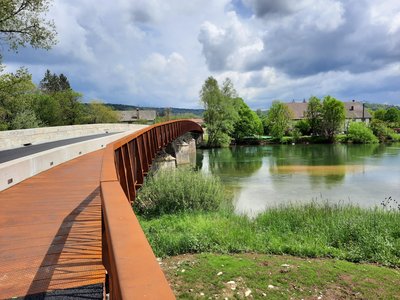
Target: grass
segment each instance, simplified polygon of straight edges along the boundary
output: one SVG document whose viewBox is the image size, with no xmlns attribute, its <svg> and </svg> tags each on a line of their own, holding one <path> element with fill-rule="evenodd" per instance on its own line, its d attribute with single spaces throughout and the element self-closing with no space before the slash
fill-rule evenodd
<svg viewBox="0 0 400 300">
<path fill-rule="evenodd" d="M 303 257 L 322 257 L 337 258 L 355 262 L 365 262 L 378 263 L 389 266 L 400 266 L 400 211 L 393 209 L 389 211 L 380 208 L 372 209 L 363 209 L 359 207 L 311 203 L 305 205 L 297 206 L 293 205 L 274 208 L 266 211 L 253 220 L 243 216 L 238 216 L 227 210 L 221 210 L 214 212 L 198 212 L 162 215 L 152 219 L 140 218 L 141 225 L 156 255 L 162 257 L 190 253 L 210 252 L 215 253 L 238 253 L 253 252 L 269 254 L 288 254 Z"/>
<path fill-rule="evenodd" d="M 206 176 L 189 168 L 179 168 L 174 170 L 160 170 L 146 178 L 146 182 L 139 192 L 134 204 L 134 210 L 141 215 L 148 217 L 157 216 L 168 213 L 188 212 L 197 211 L 214 211 L 219 209 L 222 202 L 227 199 L 224 194 L 224 188 L 218 177 Z"/>
<path fill-rule="evenodd" d="M 253 253 L 230 255 L 205 254 L 195 255 L 185 255 L 165 259 L 160 263 L 177 297 L 183 299 L 239 299 L 246 298 L 246 291 L 249 298 L 260 299 L 400 299 L 400 273 L 398 269 L 392 269 L 369 264 L 359 264 L 330 259 L 305 259 L 288 256 L 262 255 Z"/>
<path fill-rule="evenodd" d="M 176 172 L 162 173 L 148 179 L 138 197 L 141 204 L 139 220 L 156 256 L 165 258 L 161 264 L 178 298 L 189 299 L 203 298 L 212 299 L 252 298 L 283 299 L 362 299 L 367 298 L 400 299 L 400 204 L 390 197 L 381 203 L 382 208 L 366 209 L 350 205 L 335 205 L 315 202 L 299 205 L 288 205 L 269 209 L 254 219 L 233 214 L 231 205 L 225 205 L 222 195 L 224 191 L 218 179 L 184 169 Z"/>
</svg>

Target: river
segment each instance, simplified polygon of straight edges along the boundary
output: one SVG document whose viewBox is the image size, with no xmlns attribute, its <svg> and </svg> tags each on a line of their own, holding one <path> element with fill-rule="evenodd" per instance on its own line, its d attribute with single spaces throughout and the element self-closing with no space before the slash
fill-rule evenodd
<svg viewBox="0 0 400 300">
<path fill-rule="evenodd" d="M 290 203 L 301 203 L 313 201 L 320 201 L 334 203 L 351 203 L 366 207 L 380 206 L 382 201 L 391 197 L 390 206 L 398 210 L 395 200 L 400 204 L 400 144 L 384 145 L 338 145 L 278 145 L 256 146 L 238 146 L 230 148 L 202 150 L 198 149 L 196 166 L 204 173 L 211 173 L 220 177 L 227 189 L 233 191 L 234 197 L 234 205 L 236 213 L 254 216 L 270 207 Z"/>
</svg>

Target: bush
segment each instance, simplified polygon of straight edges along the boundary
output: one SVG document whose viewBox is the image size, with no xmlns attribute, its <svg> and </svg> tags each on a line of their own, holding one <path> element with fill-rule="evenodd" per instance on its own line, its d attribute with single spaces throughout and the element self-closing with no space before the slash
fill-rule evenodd
<svg viewBox="0 0 400 300">
<path fill-rule="evenodd" d="M 300 138 L 301 137 L 301 133 L 299 129 L 298 128 L 294 128 L 291 133 L 292 138 L 293 142 L 297 142 Z"/>
<path fill-rule="evenodd" d="M 370 125 L 370 127 L 375 136 L 378 138 L 380 142 L 385 142 L 390 139 L 391 139 L 391 135 L 395 133 L 394 132 L 392 129 L 388 128 L 386 123 L 385 122 L 378 119 L 373 119 Z"/>
<path fill-rule="evenodd" d="M 339 134 L 335 136 L 335 142 L 340 143 L 346 143 L 348 140 L 348 136 L 344 134 Z"/>
<path fill-rule="evenodd" d="M 391 141 L 395 142 L 399 142 L 400 140 L 400 134 L 396 133 L 394 131 L 390 133 L 389 136 L 391 140 Z"/>
<path fill-rule="evenodd" d="M 292 136 L 285 136 L 281 137 L 279 141 L 280 141 L 281 144 L 291 144 L 294 140 Z"/>
<path fill-rule="evenodd" d="M 354 143 L 378 143 L 378 141 L 377 137 L 373 134 L 372 130 L 367 127 L 364 123 L 360 122 L 353 122 L 349 124 L 348 135 L 348 139 L 352 141 Z"/>
<path fill-rule="evenodd" d="M 214 211 L 220 208 L 221 204 L 225 198 L 224 193 L 224 189 L 218 177 L 203 174 L 187 168 L 181 168 L 174 170 L 161 170 L 146 179 L 146 182 L 140 190 L 133 206 L 135 211 L 140 214 L 149 217 L 157 216 L 168 213 L 186 212 L 195 211 Z"/>
<path fill-rule="evenodd" d="M 310 135 L 311 133 L 311 127 L 308 120 L 306 119 L 301 119 L 295 124 L 295 128 L 296 128 L 300 131 L 301 135 Z"/>
</svg>

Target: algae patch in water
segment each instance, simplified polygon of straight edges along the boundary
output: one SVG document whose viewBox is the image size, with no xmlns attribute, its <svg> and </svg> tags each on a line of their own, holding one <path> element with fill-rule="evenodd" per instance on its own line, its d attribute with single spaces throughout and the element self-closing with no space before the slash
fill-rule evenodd
<svg viewBox="0 0 400 300">
<path fill-rule="evenodd" d="M 350 173 L 364 172 L 366 169 L 366 165 L 283 165 L 281 166 L 274 166 L 270 169 L 271 173 L 284 174 L 293 174 L 306 173 L 312 176 L 335 175 L 344 175 Z"/>
</svg>

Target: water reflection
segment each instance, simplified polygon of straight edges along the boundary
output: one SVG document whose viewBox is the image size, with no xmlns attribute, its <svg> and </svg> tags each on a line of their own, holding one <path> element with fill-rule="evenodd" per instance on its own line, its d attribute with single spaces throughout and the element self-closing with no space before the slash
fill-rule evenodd
<svg viewBox="0 0 400 300">
<path fill-rule="evenodd" d="M 357 203 L 363 206 L 374 206 L 386 197 L 391 196 L 400 200 L 400 150 L 399 145 L 294 145 L 271 145 L 269 146 L 241 147 L 198 151 L 197 167 L 204 172 L 208 172 L 220 176 L 225 185 L 235 193 L 234 203 L 237 213 L 256 214 L 271 206 L 289 202 L 303 202 L 315 199 L 321 199 L 335 202 L 342 201 L 348 201 Z"/>
<path fill-rule="evenodd" d="M 249 177 L 262 167 L 263 152 L 261 147 L 242 147 L 238 146 L 236 147 L 228 148 L 212 149 L 205 151 L 198 151 L 198 168 L 203 168 L 203 159 L 206 163 L 207 167 L 210 172 L 223 178 L 227 175 L 238 178 Z"/>
</svg>

